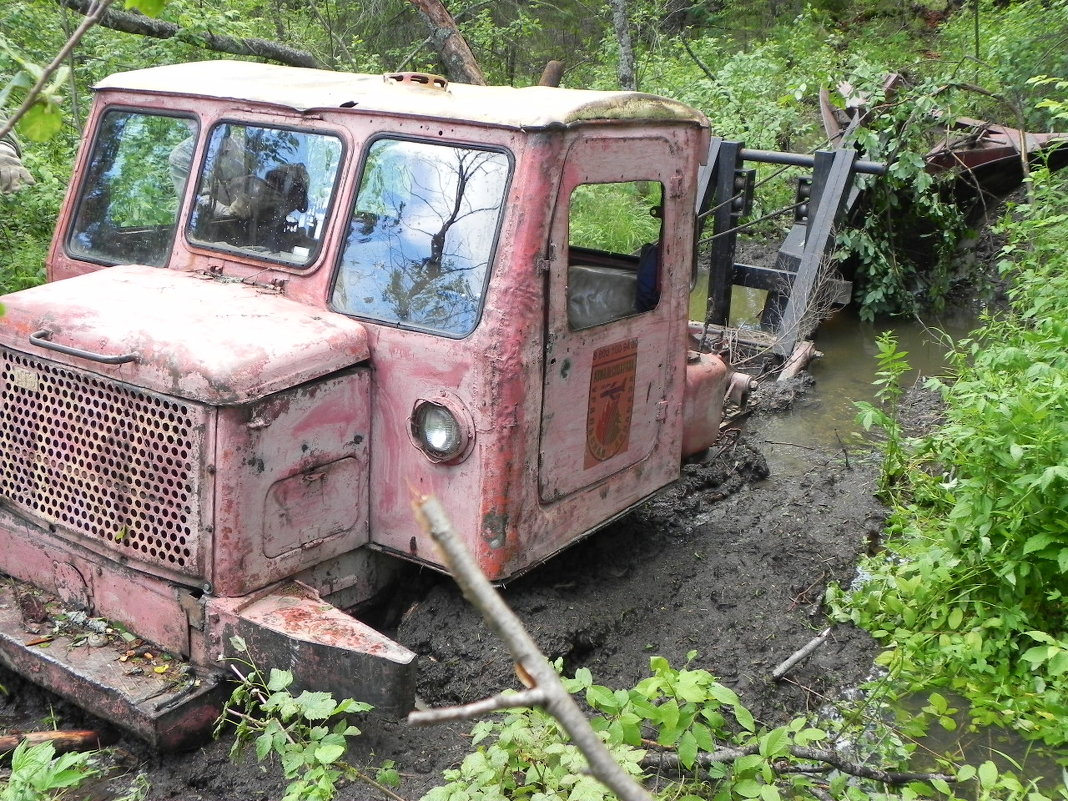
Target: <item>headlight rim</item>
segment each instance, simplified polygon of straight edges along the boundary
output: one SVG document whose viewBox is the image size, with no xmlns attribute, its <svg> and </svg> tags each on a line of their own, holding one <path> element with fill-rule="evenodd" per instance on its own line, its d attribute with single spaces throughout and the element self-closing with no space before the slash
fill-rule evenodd
<svg viewBox="0 0 1068 801">
<path fill-rule="evenodd" d="M 426 458 L 435 463 L 442 464 L 456 464 L 466 459 L 473 447 L 474 433 L 470 418 L 462 404 L 444 396 L 418 399 L 413 406 L 410 417 L 409 434 L 413 442 Z M 443 451 L 434 447 L 429 441 L 425 427 L 425 414 L 431 409 L 440 409 L 450 416 L 456 424 L 457 443 L 455 447 L 447 451 Z"/>
</svg>

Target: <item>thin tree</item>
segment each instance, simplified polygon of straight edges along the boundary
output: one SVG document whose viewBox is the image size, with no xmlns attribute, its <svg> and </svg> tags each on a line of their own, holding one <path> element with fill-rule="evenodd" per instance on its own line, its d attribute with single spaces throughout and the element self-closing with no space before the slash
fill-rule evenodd
<svg viewBox="0 0 1068 801">
<path fill-rule="evenodd" d="M 618 71 L 619 86 L 622 90 L 637 90 L 636 78 L 635 57 L 628 10 L 626 0 L 608 0 L 612 10 L 613 26 L 619 50 Z"/>
</svg>

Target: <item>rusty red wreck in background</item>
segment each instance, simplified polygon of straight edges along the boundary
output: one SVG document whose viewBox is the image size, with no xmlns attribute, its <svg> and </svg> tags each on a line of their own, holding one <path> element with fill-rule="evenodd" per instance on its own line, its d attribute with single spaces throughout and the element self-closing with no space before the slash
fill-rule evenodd
<svg viewBox="0 0 1068 801">
<path fill-rule="evenodd" d="M 710 145 L 709 123 L 700 112 L 673 100 L 637 93 L 457 85 L 426 75 L 369 76 L 213 61 L 116 74 L 100 83 L 49 258 L 47 284 L 6 296 L 0 330 L 0 571 L 0 659 L 10 667 L 164 748 L 188 746 L 202 736 L 220 709 L 222 662 L 239 634 L 262 666 L 292 669 L 299 683 L 403 712 L 412 704 L 414 654 L 340 610 L 367 600 L 392 579 L 399 557 L 439 569 L 438 556 L 412 512 L 413 493 L 437 496 L 492 581 L 513 578 L 636 505 L 679 476 L 681 460 L 715 440 L 733 375 L 720 355 L 701 351 L 688 325 L 688 295 L 695 274 L 697 177 Z M 585 215 L 621 198 L 643 206 L 648 242 L 618 243 L 584 223 Z M 131 669 L 124 646 L 144 641 L 174 657 L 159 670 Z M 70 609 L 107 623 L 102 638 L 76 635 Z M 29 608 L 52 627 L 36 639 L 27 630 Z"/>
</svg>

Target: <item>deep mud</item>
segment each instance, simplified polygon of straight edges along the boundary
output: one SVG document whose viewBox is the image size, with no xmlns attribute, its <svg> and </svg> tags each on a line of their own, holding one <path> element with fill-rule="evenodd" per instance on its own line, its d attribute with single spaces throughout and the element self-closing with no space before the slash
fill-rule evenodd
<svg viewBox="0 0 1068 801">
<path fill-rule="evenodd" d="M 567 673 L 587 666 L 599 683 L 627 688 L 646 675 L 650 656 L 661 655 L 680 666 L 692 650 L 699 654 L 694 662 L 737 690 L 758 719 L 770 725 L 812 708 L 865 679 L 875 650 L 864 632 L 838 625 L 825 645 L 781 682 L 771 681 L 770 672 L 826 625 L 821 599 L 828 582 L 851 580 L 858 553 L 876 544 L 884 513 L 873 495 L 874 463 L 860 455 L 806 449 L 802 468 L 769 473 L 766 457 L 776 446 L 762 441 L 763 413 L 750 415 L 742 431 L 731 431 L 702 463 L 686 465 L 682 479 L 624 519 L 594 535 L 503 590 L 505 596 L 549 658 L 563 658 Z M 426 706 L 472 701 L 518 685 L 507 653 L 447 578 L 424 572 L 414 580 L 394 635 L 420 655 L 419 695 Z M 215 742 L 193 753 L 156 755 L 134 740 L 123 738 L 111 757 L 112 778 L 94 787 L 93 798 L 115 798 L 140 776 L 149 782 L 151 799 L 278 799 L 286 785 L 278 768 L 228 760 L 229 741 Z M 416 800 L 467 752 L 466 723 L 416 730 L 402 722 L 366 717 L 360 724 L 365 731 L 351 757 L 364 765 L 393 759 L 405 778 L 398 795 Z M 73 708 L 7 673 L 0 680 L 10 690 L 0 709 L 0 725 L 8 729 L 42 728 L 55 718 L 63 728 L 94 724 Z M 765 388 L 757 406 L 781 411 L 808 389 L 798 382 Z M 340 798 L 377 798 L 369 787 L 345 785 Z"/>
</svg>

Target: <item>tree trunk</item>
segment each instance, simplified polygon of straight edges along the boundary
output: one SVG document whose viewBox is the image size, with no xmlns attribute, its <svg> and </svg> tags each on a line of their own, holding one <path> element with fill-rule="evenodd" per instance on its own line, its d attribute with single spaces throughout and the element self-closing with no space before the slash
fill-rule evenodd
<svg viewBox="0 0 1068 801">
<path fill-rule="evenodd" d="M 297 67 L 320 67 L 318 60 L 308 52 L 288 47 L 277 42 L 255 38 L 239 38 L 207 33 L 190 37 L 189 41 L 206 49 L 227 54 L 258 57 Z M 179 25 L 134 13 L 108 9 L 99 20 L 98 25 L 122 32 L 162 39 L 174 38 L 181 30 Z M 93 5 L 92 0 L 55 0 L 58 4 L 85 15 Z"/>
<path fill-rule="evenodd" d="M 637 90 L 636 80 L 635 59 L 626 0 L 609 0 L 612 10 L 613 25 L 619 49 L 618 75 L 620 88 L 624 90 Z"/>
<path fill-rule="evenodd" d="M 463 83 L 485 85 L 486 81 L 467 42 L 458 29 L 453 18 L 440 0 L 410 0 L 430 29 L 429 42 L 445 66 L 446 76 L 451 80 Z"/>
</svg>

